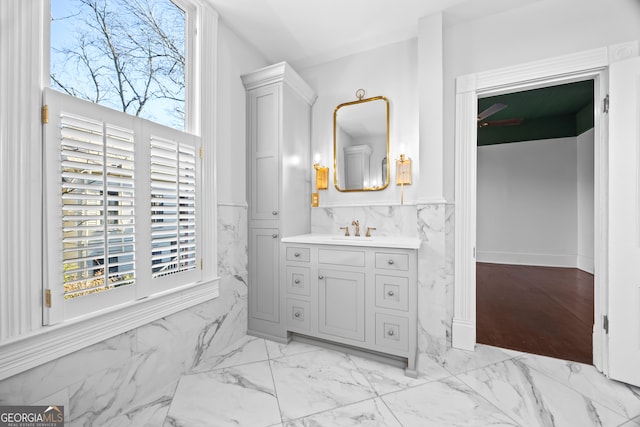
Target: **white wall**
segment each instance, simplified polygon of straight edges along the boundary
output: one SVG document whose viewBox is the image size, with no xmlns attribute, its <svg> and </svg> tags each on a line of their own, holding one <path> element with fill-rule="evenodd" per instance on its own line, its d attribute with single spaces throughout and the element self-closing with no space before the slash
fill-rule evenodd
<svg viewBox="0 0 640 427">
<path fill-rule="evenodd" d="M 590 129 L 577 137 L 577 195 L 578 221 L 577 228 L 578 232 L 577 253 L 578 258 L 577 263 L 578 268 L 593 273 L 594 271 L 594 244 L 595 240 L 594 217 L 594 129 Z"/>
<path fill-rule="evenodd" d="M 444 139 L 445 193 L 448 200 L 453 200 L 454 176 L 454 80 L 457 76 L 509 66 L 640 39 L 640 2 L 636 0 L 605 1 L 601 0 L 542 0 L 527 6 L 448 26 L 444 30 Z"/>
<path fill-rule="evenodd" d="M 400 200 L 400 188 L 395 185 L 395 160 L 399 157 L 401 145 L 405 148 L 405 153 L 414 160 L 413 174 L 414 182 L 418 182 L 419 170 L 417 63 L 417 39 L 411 39 L 308 68 L 296 70 L 307 83 L 316 91 L 318 98 L 312 109 L 312 142 L 311 149 L 312 157 L 319 153 L 323 165 L 330 167 L 329 181 L 329 189 L 320 193 L 320 206 L 376 205 L 383 204 L 398 204 Z M 356 91 L 360 88 L 366 89 L 365 97 L 386 96 L 390 104 L 390 135 L 391 183 L 387 189 L 374 192 L 341 193 L 335 189 L 333 177 L 333 115 L 335 107 L 345 102 L 356 100 Z M 407 186 L 405 190 L 405 201 L 416 200 L 418 192 L 417 186 Z"/>
<path fill-rule="evenodd" d="M 593 130 L 578 137 L 552 139 L 485 146 L 478 148 L 477 213 L 477 259 L 481 262 L 569 267 L 579 267 L 593 271 Z"/>
<path fill-rule="evenodd" d="M 217 180 L 218 200 L 219 204 L 246 204 L 246 112 L 245 91 L 240 76 L 263 67 L 269 65 L 262 55 L 239 38 L 225 25 L 223 20 L 219 22 L 217 106 Z"/>
</svg>

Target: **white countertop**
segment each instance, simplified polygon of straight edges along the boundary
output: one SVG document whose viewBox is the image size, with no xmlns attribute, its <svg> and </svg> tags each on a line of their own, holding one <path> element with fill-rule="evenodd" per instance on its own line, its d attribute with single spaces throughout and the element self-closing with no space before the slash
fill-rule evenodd
<svg viewBox="0 0 640 427">
<path fill-rule="evenodd" d="M 396 248 L 409 249 L 419 249 L 421 242 L 420 238 L 401 236 L 375 236 L 369 237 L 359 236 L 361 237 L 323 234 L 306 234 L 281 238 L 282 243 L 301 243 L 308 244 L 341 245 L 351 246 L 372 247 Z"/>
</svg>

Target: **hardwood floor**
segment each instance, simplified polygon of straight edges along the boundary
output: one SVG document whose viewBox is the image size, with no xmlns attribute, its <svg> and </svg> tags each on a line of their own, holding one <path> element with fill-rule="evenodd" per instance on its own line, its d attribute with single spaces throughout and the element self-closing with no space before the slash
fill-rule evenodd
<svg viewBox="0 0 640 427">
<path fill-rule="evenodd" d="M 592 364 L 592 333 L 594 310 L 593 275 L 577 269 L 480 263 L 476 263 L 477 281 L 477 342 L 480 343 L 568 360 Z"/>
</svg>

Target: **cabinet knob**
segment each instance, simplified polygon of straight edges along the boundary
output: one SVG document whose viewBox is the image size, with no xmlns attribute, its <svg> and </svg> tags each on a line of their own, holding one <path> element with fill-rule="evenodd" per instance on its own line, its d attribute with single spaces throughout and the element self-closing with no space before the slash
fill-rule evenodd
<svg viewBox="0 0 640 427">
<path fill-rule="evenodd" d="M 272 234 L 273 239 L 274 238 L 277 238 L 279 236 L 277 235 L 279 234 L 276 233 Z"/>
<path fill-rule="evenodd" d="M 393 265 L 394 263 L 393 259 L 389 259 L 388 262 L 389 265 Z"/>
<path fill-rule="evenodd" d="M 272 210 L 272 215 L 276 216 L 277 214 L 278 216 L 278 211 L 274 210 L 273 212 Z"/>
<path fill-rule="evenodd" d="M 390 336 L 393 336 L 394 335 L 394 331 L 393 330 L 390 330 L 386 333 Z"/>
<path fill-rule="evenodd" d="M 294 257 L 300 257 L 300 253 L 299 252 L 295 252 L 297 253 L 294 253 Z"/>
<path fill-rule="evenodd" d="M 389 295 L 387 296 L 394 296 L 394 291 L 390 290 L 389 290 L 387 294 Z"/>
<path fill-rule="evenodd" d="M 295 284 L 299 284 L 300 283 L 300 279 L 295 279 L 294 282 Z"/>
<path fill-rule="evenodd" d="M 299 312 L 295 312 L 294 315 L 294 317 L 299 318 L 301 315 L 301 313 Z"/>
<path fill-rule="evenodd" d="M 319 275 L 318 277 L 321 281 L 322 279 L 323 281 L 324 277 L 323 275 Z"/>
</svg>

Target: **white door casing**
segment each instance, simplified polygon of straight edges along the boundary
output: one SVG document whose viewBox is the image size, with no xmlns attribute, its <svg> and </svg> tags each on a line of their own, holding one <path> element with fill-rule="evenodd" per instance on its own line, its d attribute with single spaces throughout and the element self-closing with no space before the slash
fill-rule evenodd
<svg viewBox="0 0 640 427">
<path fill-rule="evenodd" d="M 452 347 L 468 350 L 474 350 L 476 339 L 476 284 L 475 280 L 476 208 L 477 103 L 479 96 L 488 96 L 561 84 L 590 79 L 594 79 L 595 115 L 595 260 L 595 322 L 593 335 L 594 353 L 594 366 L 607 373 L 607 343 L 600 319 L 606 314 L 608 289 L 606 280 L 608 239 L 607 228 L 607 187 L 608 179 L 607 118 L 599 107 L 607 89 L 607 67 L 611 63 L 638 55 L 638 41 L 622 44 L 474 74 L 459 76 L 456 81 L 455 154 L 455 256 L 454 315 L 452 327 Z"/>
<path fill-rule="evenodd" d="M 614 379 L 640 386 L 640 269 L 638 265 L 640 258 L 640 57 L 611 64 L 610 69 L 609 150 L 609 215 L 608 219 L 609 239 L 609 277 L 609 308 L 608 312 L 609 334 L 609 376 Z"/>
</svg>

